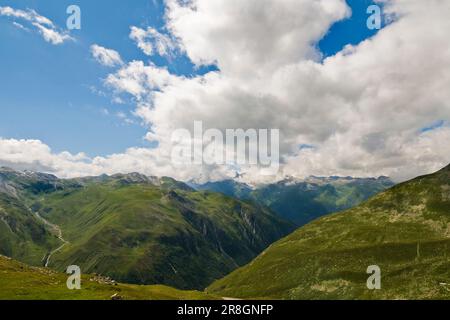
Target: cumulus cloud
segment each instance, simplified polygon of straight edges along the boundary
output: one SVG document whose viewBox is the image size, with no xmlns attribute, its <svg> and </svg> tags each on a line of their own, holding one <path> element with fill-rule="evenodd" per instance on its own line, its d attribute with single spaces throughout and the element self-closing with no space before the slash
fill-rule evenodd
<svg viewBox="0 0 450 320">
<path fill-rule="evenodd" d="M 156 149 L 132 148 L 124 153 L 81 161 L 57 160 L 59 172 L 71 172 L 70 165 L 77 164 L 72 172 L 87 173 L 141 171 L 148 174 L 172 176 L 179 179 L 217 179 L 234 176 L 238 170 L 245 181 L 254 182 L 279 179 L 286 175 L 301 177 L 309 175 L 341 175 L 364 176 L 388 175 L 400 181 L 438 169 L 450 162 L 450 127 L 446 124 L 433 128 L 437 120 L 450 121 L 450 69 L 450 43 L 448 39 L 450 3 L 444 0 L 383 0 L 386 14 L 396 18 L 374 37 L 354 46 L 348 46 L 337 54 L 322 61 L 316 45 L 333 23 L 349 16 L 350 10 L 344 0 L 194 0 L 188 1 L 166 0 L 166 28 L 191 61 L 197 65 L 217 64 L 219 70 L 192 77 L 183 77 L 172 74 L 166 69 L 139 61 L 127 63 L 106 78 L 105 83 L 116 94 L 130 94 L 136 101 L 135 114 L 151 128 L 147 138 L 159 143 Z M 204 128 L 231 129 L 280 129 L 282 165 L 278 176 L 261 177 L 255 167 L 185 165 L 175 168 L 170 162 L 171 136 L 175 129 L 185 128 L 192 132 L 193 121 L 203 121 Z M 141 50 L 154 53 L 155 47 L 147 48 L 142 41 Z M 135 34 L 134 39 L 138 43 L 144 38 Z"/>
<path fill-rule="evenodd" d="M 33 25 L 46 41 L 52 44 L 57 45 L 61 44 L 69 40 L 74 40 L 70 35 L 56 27 L 52 21 L 46 17 L 39 14 L 34 10 L 30 9 L 25 10 L 15 9 L 11 7 L 5 6 L 7 7 L 0 7 L 0 16 L 10 17 L 14 19 L 19 19 L 28 22 L 32 27 Z M 18 27 L 24 30 L 29 30 L 21 24 L 14 21 L 13 24 Z"/>
<path fill-rule="evenodd" d="M 151 100 L 151 96 L 153 95 L 154 91 L 172 84 L 180 82 L 183 78 L 172 75 L 164 68 L 159 68 L 152 64 L 150 65 L 146 65 L 141 61 L 133 61 L 128 64 L 115 73 L 108 76 L 105 82 L 107 85 L 119 92 L 126 92 L 134 96 L 139 101 L 146 101 Z"/>
<path fill-rule="evenodd" d="M 84 175 L 92 170 L 92 166 L 86 162 L 87 158 L 85 154 L 81 153 L 76 155 L 73 155 L 67 152 L 63 152 L 58 154 L 52 153 L 51 148 L 38 140 L 27 140 L 5 139 L 0 139 L 0 166 L 4 166 L 19 169 L 25 169 L 55 173 L 63 177 L 70 176 L 71 171 L 75 175 L 79 174 Z"/>
<path fill-rule="evenodd" d="M 385 174 L 402 179 L 433 170 L 450 162 L 449 147 L 433 151 L 433 143 L 438 147 L 445 138 L 450 138 L 448 129 L 422 134 L 420 129 L 438 120 L 450 118 L 449 92 L 450 73 L 444 66 L 450 63 L 450 47 L 445 30 L 450 26 L 447 16 L 450 6 L 448 2 L 436 0 L 425 5 L 422 1 L 396 0 L 384 1 L 386 14 L 398 18 L 374 37 L 356 46 L 348 46 L 341 52 L 321 62 L 315 45 L 335 21 L 349 17 L 350 11 L 344 1 L 276 1 L 264 0 L 264 6 L 258 1 L 197 0 L 183 3 L 175 0 L 167 0 L 167 28 L 181 43 L 188 57 L 198 65 L 217 63 L 220 71 L 192 78 L 177 77 L 160 68 L 135 61 L 109 77 L 107 83 L 115 89 L 135 96 L 138 102 L 137 112 L 152 128 L 151 138 L 160 141 L 162 147 L 175 128 L 191 128 L 194 120 L 202 120 L 208 128 L 280 128 L 282 133 L 281 150 L 285 164 L 280 175 L 339 174 L 363 176 Z M 305 144 L 316 146 L 302 151 L 298 146 Z"/>
<path fill-rule="evenodd" d="M 167 0 L 167 28 L 179 39 L 190 59 L 197 65 L 217 64 L 223 73 L 234 75 L 251 77 L 264 76 L 280 67 L 306 59 L 318 59 L 320 54 L 315 47 L 317 40 L 324 36 L 331 24 L 350 16 L 350 9 L 343 0 L 319 0 L 315 1 L 303 0 L 284 0 L 280 1 L 266 0 L 249 0 L 245 1 L 235 0 L 198 0 L 186 2 L 174 0 Z"/>
<path fill-rule="evenodd" d="M 153 56 L 157 53 L 161 56 L 169 56 L 173 54 L 179 47 L 177 41 L 170 36 L 161 33 L 152 27 L 148 27 L 147 30 L 133 26 L 131 28 L 130 37 L 145 54 L 149 56 Z"/>
<path fill-rule="evenodd" d="M 92 56 L 101 64 L 105 66 L 111 67 L 118 66 L 122 65 L 123 63 L 122 59 L 120 55 L 117 51 L 100 46 L 96 44 L 95 44 L 90 47 L 90 48 Z"/>
<path fill-rule="evenodd" d="M 173 176 L 173 168 L 167 160 L 169 155 L 165 154 L 163 150 L 143 148 L 130 148 L 123 153 L 110 155 L 106 157 L 98 157 L 90 158 L 85 153 L 73 154 L 66 152 L 57 153 L 52 152 L 51 148 L 41 141 L 37 140 L 26 140 L 6 139 L 0 138 L 0 166 L 9 167 L 22 170 L 30 170 L 51 173 L 63 178 L 70 178 L 84 176 L 96 176 L 104 173 L 109 174 L 138 172 L 149 175 Z M 177 176 L 181 179 L 188 180 L 192 178 L 187 174 L 188 170 L 183 170 L 182 174 Z M 200 170 L 196 174 L 201 175 Z"/>
</svg>

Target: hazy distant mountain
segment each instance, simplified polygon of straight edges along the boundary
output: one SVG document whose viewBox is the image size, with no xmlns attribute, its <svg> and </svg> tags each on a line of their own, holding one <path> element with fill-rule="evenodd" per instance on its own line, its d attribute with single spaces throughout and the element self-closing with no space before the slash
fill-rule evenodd
<svg viewBox="0 0 450 320">
<path fill-rule="evenodd" d="M 230 179 L 231 180 L 226 180 L 214 182 L 207 182 L 203 184 L 191 183 L 189 184 L 197 190 L 210 191 L 217 192 L 242 200 L 248 200 L 252 198 L 252 194 L 253 188 L 247 184 L 238 182 L 234 180 Z"/>
<path fill-rule="evenodd" d="M 298 225 L 303 225 L 323 215 L 347 209 L 359 204 L 374 195 L 394 185 L 394 184 L 388 177 L 370 178 L 332 177 L 312 177 L 301 179 L 287 178 L 279 182 L 260 186 L 252 188 L 251 186 L 231 180 L 215 182 L 210 182 L 200 185 L 192 185 L 199 190 L 209 190 L 222 193 L 243 200 L 250 200 L 270 208 L 277 213 L 283 218 L 291 221 Z"/>
</svg>

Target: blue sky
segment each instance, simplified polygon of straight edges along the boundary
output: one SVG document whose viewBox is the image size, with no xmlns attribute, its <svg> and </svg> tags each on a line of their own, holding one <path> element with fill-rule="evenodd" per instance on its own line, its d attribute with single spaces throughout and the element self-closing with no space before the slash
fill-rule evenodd
<svg viewBox="0 0 450 320">
<path fill-rule="evenodd" d="M 77 41 L 69 41 L 59 45 L 53 45 L 45 41 L 35 32 L 27 32 L 14 26 L 11 18 L 0 16 L 0 106 L 2 113 L 0 120 L 0 137 L 20 139 L 39 139 L 51 147 L 54 152 L 67 151 L 73 153 L 84 152 L 91 156 L 123 152 L 126 148 L 134 146 L 148 146 L 143 137 L 147 130 L 136 117 L 133 123 L 127 123 L 115 114 L 122 112 L 132 117 L 130 113 L 134 108 L 132 100 L 122 104 L 116 104 L 112 102 L 111 92 L 104 88 L 102 81 L 112 70 L 99 64 L 92 58 L 89 49 L 93 43 L 119 51 L 124 61 L 140 60 L 150 61 L 159 66 L 167 66 L 171 73 L 188 76 L 206 72 L 214 68 L 195 69 L 186 57 L 180 56 L 168 61 L 164 58 L 156 56 L 146 57 L 129 38 L 130 26 L 146 27 L 151 26 L 159 30 L 164 26 L 164 6 L 161 1 L 141 0 L 125 1 L 107 0 L 65 1 L 67 0 L 47 1 L 0 0 L 0 6 L 10 6 L 16 9 L 34 9 L 40 14 L 50 19 L 58 26 L 65 29 L 67 16 L 66 9 L 71 4 L 79 5 L 82 11 L 82 29 L 70 32 Z M 353 11 L 352 18 L 335 24 L 317 46 L 326 57 L 332 55 L 340 50 L 347 44 L 355 44 L 373 35 L 374 31 L 368 30 L 366 26 L 367 15 L 366 10 L 371 1 L 361 0 L 347 0 Z M 93 88 L 104 93 L 98 95 Z"/>
</svg>

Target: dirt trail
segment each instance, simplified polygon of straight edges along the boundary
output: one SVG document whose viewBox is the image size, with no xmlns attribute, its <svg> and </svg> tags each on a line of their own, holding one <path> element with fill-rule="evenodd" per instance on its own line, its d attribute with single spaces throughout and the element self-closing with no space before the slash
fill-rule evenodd
<svg viewBox="0 0 450 320">
<path fill-rule="evenodd" d="M 35 216 L 40 220 L 47 226 L 48 226 L 51 232 L 57 236 L 59 240 L 60 240 L 64 243 L 63 244 L 57 248 L 53 250 L 45 257 L 44 256 L 45 262 L 44 267 L 48 267 L 50 260 L 51 256 L 62 249 L 65 245 L 70 243 L 63 238 L 63 234 L 61 228 L 57 225 L 51 223 L 47 220 L 39 215 L 39 213 L 35 212 L 34 211 Z"/>
</svg>

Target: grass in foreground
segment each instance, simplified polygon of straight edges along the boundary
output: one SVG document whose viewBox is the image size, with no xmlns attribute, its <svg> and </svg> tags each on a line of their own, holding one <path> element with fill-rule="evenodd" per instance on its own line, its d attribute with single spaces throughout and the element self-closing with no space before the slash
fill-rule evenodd
<svg viewBox="0 0 450 320">
<path fill-rule="evenodd" d="M 106 283 L 93 275 L 86 275 L 82 277 L 81 290 L 71 290 L 67 289 L 66 283 L 68 275 L 44 268 L 31 267 L 24 264 L 8 258 L 0 256 L 0 300 L 111 300 L 115 294 L 118 299 L 129 300 L 213 300 L 218 298 L 212 295 L 196 291 L 182 291 L 170 287 L 159 285 L 152 285 L 144 286 L 124 284 L 119 283 L 115 284 Z"/>
</svg>

